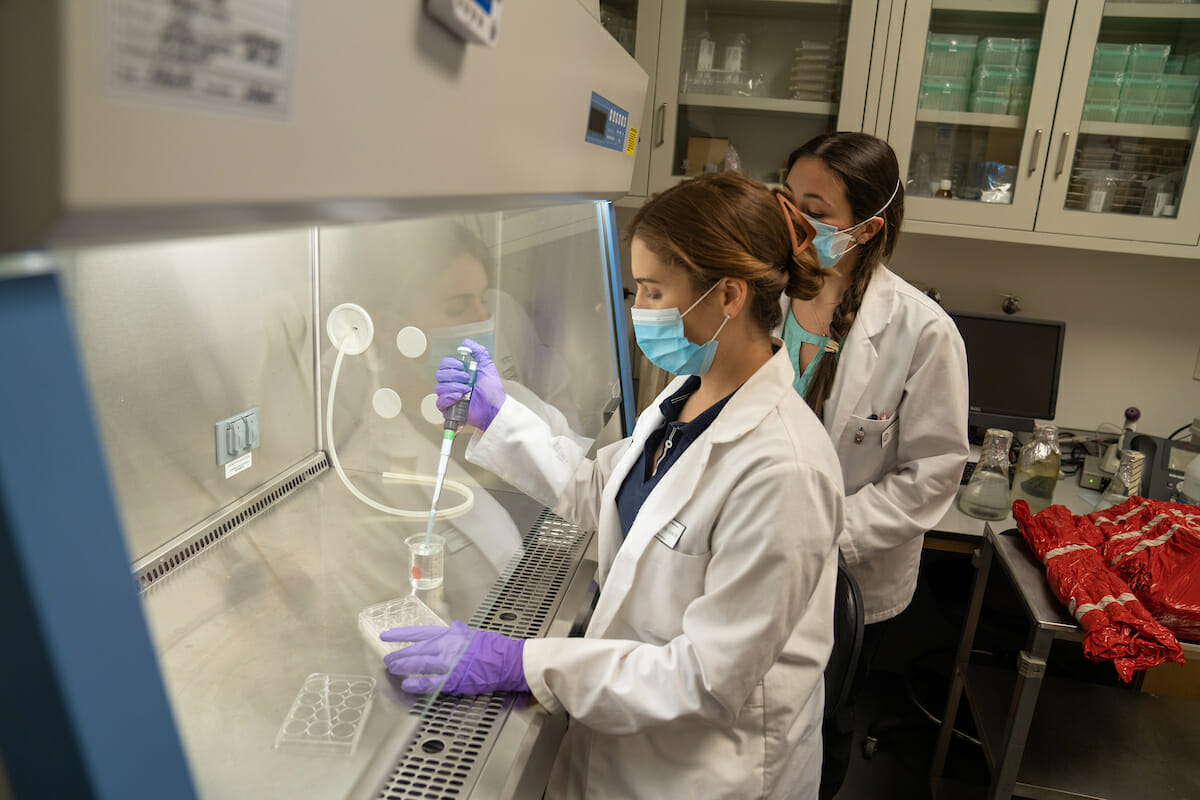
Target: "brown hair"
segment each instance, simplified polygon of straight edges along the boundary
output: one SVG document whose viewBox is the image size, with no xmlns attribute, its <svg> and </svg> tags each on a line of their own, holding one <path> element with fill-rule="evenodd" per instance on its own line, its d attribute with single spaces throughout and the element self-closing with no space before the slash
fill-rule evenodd
<svg viewBox="0 0 1200 800">
<path fill-rule="evenodd" d="M 853 324 L 874 271 L 883 259 L 891 256 L 900 232 L 904 207 L 904 188 L 899 182 L 899 169 L 895 153 L 887 142 L 868 134 L 853 132 L 837 132 L 816 137 L 792 152 L 787 159 L 788 171 L 801 158 L 817 159 L 841 181 L 855 224 L 879 215 L 884 225 L 868 242 L 857 247 L 859 254 L 847 288 L 833 314 L 828 336 L 841 344 Z M 818 364 L 804 399 L 819 417 L 823 417 L 824 405 L 832 389 L 838 366 L 838 358 L 825 357 Z"/>
<path fill-rule="evenodd" d="M 777 200 L 776 194 L 791 199 L 787 190 L 773 190 L 760 183 L 735 173 L 708 173 L 685 181 L 653 197 L 638 210 L 625 233 L 627 243 L 637 237 L 661 262 L 685 269 L 696 291 L 704 291 L 723 278 L 742 278 L 748 285 L 750 313 L 768 335 L 781 322 L 780 295 L 785 291 L 789 296 L 812 298 L 821 287 L 820 271 L 812 248 L 806 246 L 797 257 L 793 253 L 793 233 L 804 239 L 801 223 Z"/>
</svg>

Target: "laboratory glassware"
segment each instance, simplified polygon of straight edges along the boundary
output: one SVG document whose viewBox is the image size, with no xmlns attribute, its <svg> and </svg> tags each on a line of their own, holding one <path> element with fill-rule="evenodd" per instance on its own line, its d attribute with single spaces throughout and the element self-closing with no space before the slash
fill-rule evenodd
<svg viewBox="0 0 1200 800">
<path fill-rule="evenodd" d="M 1000 429 L 988 429 L 985 434 L 979 461 L 967 485 L 959 494 L 957 502 L 961 511 L 970 516 L 982 519 L 995 520 L 1003 519 L 1010 513 L 1009 464 L 1009 453 L 1013 435 L 1011 431 Z"/>
<path fill-rule="evenodd" d="M 1109 508 L 1125 501 L 1130 497 L 1140 493 L 1141 482 L 1145 456 L 1143 452 L 1125 449 L 1116 473 L 1110 481 L 1095 508 L 1097 511 Z"/>
<path fill-rule="evenodd" d="M 1033 437 L 1021 450 L 1015 473 L 1010 497 L 1012 501 L 1025 500 L 1029 505 L 1031 513 L 1038 513 L 1053 503 L 1054 491 L 1057 485 L 1061 463 L 1061 452 L 1059 447 L 1057 426 L 1050 423 L 1035 423 Z"/>
</svg>

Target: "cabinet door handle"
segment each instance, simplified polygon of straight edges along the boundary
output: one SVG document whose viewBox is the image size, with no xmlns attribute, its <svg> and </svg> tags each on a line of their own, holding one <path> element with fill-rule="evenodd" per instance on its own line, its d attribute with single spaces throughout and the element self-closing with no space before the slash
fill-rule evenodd
<svg viewBox="0 0 1200 800">
<path fill-rule="evenodd" d="M 667 107 L 667 102 L 660 105 L 657 111 L 655 124 L 658 132 L 655 147 L 662 146 L 665 142 L 665 119 Z"/>
<path fill-rule="evenodd" d="M 1036 129 L 1034 136 L 1028 171 L 1029 175 L 1033 175 L 1037 171 L 1041 141 L 1043 134 L 1043 129 Z"/>
<path fill-rule="evenodd" d="M 1061 176 L 1064 170 L 1067 151 L 1069 146 L 1070 132 L 1064 130 L 1062 137 L 1058 158 L 1055 177 L 1057 178 Z"/>
</svg>

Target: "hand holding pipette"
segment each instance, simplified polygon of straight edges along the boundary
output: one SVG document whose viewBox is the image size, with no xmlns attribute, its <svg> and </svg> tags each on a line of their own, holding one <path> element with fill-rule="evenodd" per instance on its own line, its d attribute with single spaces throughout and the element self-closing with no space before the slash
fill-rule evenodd
<svg viewBox="0 0 1200 800">
<path fill-rule="evenodd" d="M 462 344 L 476 364 L 474 383 L 470 383 L 471 377 L 461 358 L 447 357 L 440 362 L 436 375 L 437 408 L 445 414 L 469 392 L 470 396 L 466 411 L 466 423 L 481 430 L 486 430 L 504 403 L 506 396 L 498 371 L 487 348 L 470 339 L 465 339 Z"/>
</svg>

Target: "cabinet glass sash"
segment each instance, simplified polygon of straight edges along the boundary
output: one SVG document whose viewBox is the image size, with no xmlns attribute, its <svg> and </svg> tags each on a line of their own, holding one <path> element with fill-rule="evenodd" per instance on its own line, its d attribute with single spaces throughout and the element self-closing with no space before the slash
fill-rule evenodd
<svg viewBox="0 0 1200 800">
<path fill-rule="evenodd" d="M 1038 228 L 1049 231 L 1194 245 L 1200 235 L 1200 197 L 1195 196 L 1199 176 L 1194 169 L 1197 103 L 1200 99 L 1200 3 L 1110 2 L 1078 6 L 1066 67 Z"/>
<path fill-rule="evenodd" d="M 652 119 L 651 191 L 661 190 L 688 175 L 733 166 L 735 153 L 738 166 L 748 176 L 771 183 L 781 182 L 781 168 L 789 152 L 812 137 L 838 127 L 861 128 L 875 4 L 858 0 L 723 0 L 664 1 L 656 86 L 656 103 Z M 857 113 L 855 120 L 843 115 L 843 94 L 850 99 Z M 858 35 L 851 35 L 852 16 L 856 25 L 862 12 L 869 10 Z"/>
<path fill-rule="evenodd" d="M 1066 45 L 1063 32 L 1070 29 L 1073 0 L 1012 0 L 983 3 L 972 0 L 939 0 L 917 4 L 912 14 L 906 12 L 891 138 L 906 178 L 906 218 L 974 225 L 1033 229 L 1045 155 Z"/>
</svg>

